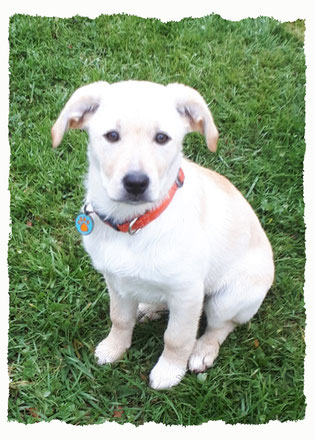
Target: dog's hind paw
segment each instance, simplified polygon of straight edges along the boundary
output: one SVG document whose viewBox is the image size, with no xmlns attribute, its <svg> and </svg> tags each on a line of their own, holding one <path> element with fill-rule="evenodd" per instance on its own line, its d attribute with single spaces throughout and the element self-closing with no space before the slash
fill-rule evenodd
<svg viewBox="0 0 314 440">
<path fill-rule="evenodd" d="M 219 349 L 219 344 L 215 345 L 207 344 L 200 338 L 196 343 L 192 353 L 189 359 L 188 366 L 190 371 L 197 373 L 204 372 L 208 368 L 212 367 L 214 362 L 218 355 Z"/>
<path fill-rule="evenodd" d="M 165 303 L 153 304 L 140 303 L 138 307 L 137 316 L 137 321 L 142 323 L 143 322 L 150 320 L 155 320 L 159 319 L 163 316 L 168 313 L 167 306 Z"/>
</svg>

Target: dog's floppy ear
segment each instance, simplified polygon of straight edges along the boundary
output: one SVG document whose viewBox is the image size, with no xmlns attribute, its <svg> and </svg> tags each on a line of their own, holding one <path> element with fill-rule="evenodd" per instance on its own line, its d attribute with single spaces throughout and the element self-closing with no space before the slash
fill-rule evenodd
<svg viewBox="0 0 314 440">
<path fill-rule="evenodd" d="M 189 126 L 189 132 L 195 131 L 199 132 L 205 136 L 207 145 L 210 151 L 215 152 L 217 148 L 218 132 L 211 113 L 206 103 L 200 94 L 194 89 L 188 86 L 182 84 L 174 83 L 166 86 L 174 93 L 176 106 L 178 111 L 183 117 L 187 119 Z"/>
<path fill-rule="evenodd" d="M 110 85 L 104 81 L 98 81 L 100 82 L 91 83 L 76 90 L 66 104 L 52 128 L 51 131 L 53 148 L 56 148 L 61 142 L 65 132 L 70 128 L 77 129 L 82 129 L 86 128 L 86 124 L 91 115 L 96 111 L 102 98 L 103 92 L 105 87 Z"/>
</svg>

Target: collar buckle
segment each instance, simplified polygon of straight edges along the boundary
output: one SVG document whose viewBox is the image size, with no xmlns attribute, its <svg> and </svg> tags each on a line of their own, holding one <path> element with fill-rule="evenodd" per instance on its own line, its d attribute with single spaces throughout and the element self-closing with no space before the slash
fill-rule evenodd
<svg viewBox="0 0 314 440">
<path fill-rule="evenodd" d="M 184 182 L 184 174 L 182 169 L 180 168 L 176 178 L 175 182 L 177 186 L 177 188 L 181 188 L 183 186 Z"/>
</svg>

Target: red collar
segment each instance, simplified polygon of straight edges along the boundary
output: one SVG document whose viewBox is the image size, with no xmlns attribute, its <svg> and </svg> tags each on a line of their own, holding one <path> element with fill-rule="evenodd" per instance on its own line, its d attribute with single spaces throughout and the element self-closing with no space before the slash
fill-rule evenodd
<svg viewBox="0 0 314 440">
<path fill-rule="evenodd" d="M 105 215 L 100 214 L 95 211 L 87 211 L 87 205 L 85 205 L 84 210 L 85 214 L 96 213 L 101 220 L 106 224 L 110 226 L 114 229 L 121 232 L 127 232 L 132 235 L 134 234 L 157 218 L 168 206 L 173 198 L 178 188 L 182 187 L 185 177 L 182 168 L 180 168 L 176 179 L 174 183 L 170 189 L 165 199 L 155 208 L 151 210 L 146 211 L 142 216 L 136 217 L 129 221 L 122 223 L 117 224 L 115 221 L 109 218 Z"/>
</svg>

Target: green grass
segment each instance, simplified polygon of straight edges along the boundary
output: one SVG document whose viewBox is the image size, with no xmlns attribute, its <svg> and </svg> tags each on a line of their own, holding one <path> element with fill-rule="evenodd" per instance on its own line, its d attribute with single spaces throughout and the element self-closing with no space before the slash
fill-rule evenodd
<svg viewBox="0 0 314 440">
<path fill-rule="evenodd" d="M 282 23 L 264 17 L 233 22 L 224 20 L 217 15 L 168 23 L 124 15 L 100 17 L 94 20 L 77 17 L 66 19 L 14 15 L 10 22 L 10 141 L 11 155 L 10 178 L 12 232 L 9 245 L 10 307 L 9 353 L 10 392 L 8 418 L 23 423 L 58 420 L 77 425 L 98 424 L 108 421 L 138 424 L 151 421 L 167 424 L 196 425 L 212 420 L 251 424 L 302 419 L 305 415 L 305 399 L 303 391 L 304 332 L 305 316 L 303 297 L 305 253 L 304 249 L 303 192 L 305 63 L 303 45 L 304 22 Z M 80 85 L 102 79 L 112 82 L 131 78 L 155 81 L 161 83 L 182 82 L 198 89 L 209 104 L 220 132 L 219 152 L 211 156 L 201 135 L 191 134 L 185 138 L 185 154 L 192 159 L 227 176 L 246 196 L 256 211 L 273 245 L 276 265 L 276 280 L 260 310 L 250 323 L 237 329 L 223 345 L 214 367 L 202 375 L 187 374 L 180 385 L 168 391 L 154 391 L 147 386 L 147 378 L 162 349 L 166 320 L 135 326 L 133 347 L 118 364 L 99 367 L 94 360 L 93 349 L 109 330 L 108 298 L 102 277 L 94 270 L 80 243 L 73 221 L 83 199 L 83 179 L 86 168 L 86 133 L 70 132 L 56 151 L 51 150 L 50 128 L 70 94 Z"/>
</svg>

